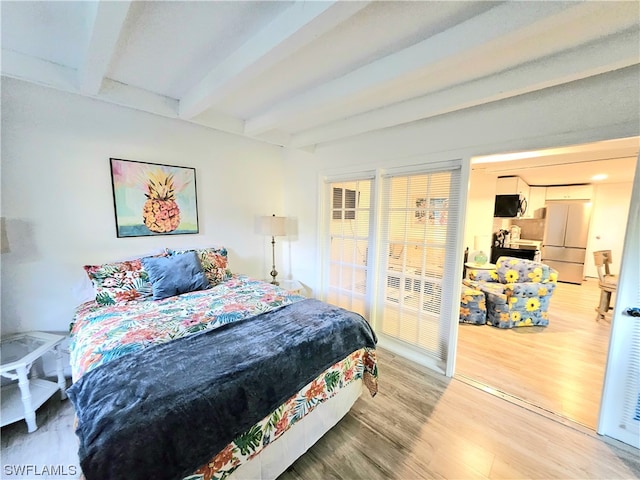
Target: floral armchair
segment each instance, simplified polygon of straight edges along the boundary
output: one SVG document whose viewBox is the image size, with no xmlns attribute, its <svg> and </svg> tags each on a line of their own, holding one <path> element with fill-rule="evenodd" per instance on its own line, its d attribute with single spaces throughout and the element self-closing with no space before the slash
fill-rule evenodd
<svg viewBox="0 0 640 480">
<path fill-rule="evenodd" d="M 509 328 L 534 325 L 545 326 L 549 324 L 548 313 L 549 302 L 557 284 L 557 271 L 545 264 L 524 259 L 509 257 L 499 257 L 494 270 L 469 270 L 468 277 L 463 283 L 484 293 L 486 297 L 487 315 L 487 324 L 502 328 Z"/>
</svg>

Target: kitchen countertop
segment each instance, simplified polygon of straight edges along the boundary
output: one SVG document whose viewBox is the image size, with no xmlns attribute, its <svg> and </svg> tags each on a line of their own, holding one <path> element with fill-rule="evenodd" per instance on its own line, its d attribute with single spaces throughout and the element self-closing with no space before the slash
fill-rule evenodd
<svg viewBox="0 0 640 480">
<path fill-rule="evenodd" d="M 510 240 L 510 248 L 533 249 L 540 249 L 543 241 L 539 240 L 520 239 L 518 240 Z"/>
</svg>

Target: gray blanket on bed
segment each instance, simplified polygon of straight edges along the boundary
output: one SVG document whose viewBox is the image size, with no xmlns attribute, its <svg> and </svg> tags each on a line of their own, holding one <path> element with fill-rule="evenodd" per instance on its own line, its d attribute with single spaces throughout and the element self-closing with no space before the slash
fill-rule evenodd
<svg viewBox="0 0 640 480">
<path fill-rule="evenodd" d="M 324 370 L 362 347 L 375 347 L 376 337 L 367 322 L 359 315 L 316 300 L 308 299 L 261 315 L 123 356 L 88 372 L 67 390 L 77 412 L 80 463 L 87 480 L 130 479 L 177 479 L 191 474 L 238 436 L 274 410 Z"/>
</svg>

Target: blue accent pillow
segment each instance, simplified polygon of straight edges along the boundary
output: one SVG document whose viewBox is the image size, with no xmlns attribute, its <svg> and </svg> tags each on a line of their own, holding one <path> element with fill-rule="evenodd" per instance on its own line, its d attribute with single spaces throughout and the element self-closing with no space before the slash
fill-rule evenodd
<svg viewBox="0 0 640 480">
<path fill-rule="evenodd" d="M 210 287 L 209 283 L 205 275 L 201 264 L 195 252 L 192 251 L 177 255 L 160 257 L 146 257 L 142 259 L 142 262 L 151 282 L 154 300 L 158 300 L 188 292 L 206 289 Z"/>
</svg>

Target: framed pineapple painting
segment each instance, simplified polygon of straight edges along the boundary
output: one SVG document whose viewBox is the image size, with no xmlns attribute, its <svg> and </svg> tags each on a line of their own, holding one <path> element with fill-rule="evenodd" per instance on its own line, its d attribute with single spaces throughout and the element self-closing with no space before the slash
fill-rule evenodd
<svg viewBox="0 0 640 480">
<path fill-rule="evenodd" d="M 198 225 L 195 168 L 190 168 L 111 158 L 111 173 L 117 233 L 117 237 L 130 237 L 173 234 L 193 234 L 199 232 Z"/>
</svg>

